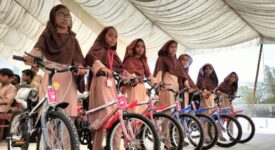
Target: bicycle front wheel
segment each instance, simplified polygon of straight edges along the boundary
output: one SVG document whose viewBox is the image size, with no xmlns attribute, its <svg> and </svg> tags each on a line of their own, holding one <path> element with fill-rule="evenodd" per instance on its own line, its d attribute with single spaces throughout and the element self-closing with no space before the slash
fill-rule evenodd
<svg viewBox="0 0 275 150">
<path fill-rule="evenodd" d="M 183 130 L 181 126 L 177 121 L 177 120 L 166 114 L 160 113 L 155 113 L 153 116 L 155 120 L 155 126 L 158 132 L 160 141 L 164 146 L 165 149 L 171 149 L 178 150 L 182 150 L 183 146 L 184 137 L 183 134 Z"/>
<path fill-rule="evenodd" d="M 138 114 L 132 113 L 128 113 L 130 114 L 125 114 L 123 115 L 124 125 L 126 129 L 126 134 L 128 135 L 123 134 L 122 129 L 122 125 L 120 121 L 119 120 L 115 121 L 109 130 L 108 129 L 107 138 L 107 142 L 106 140 L 108 150 L 115 150 L 120 149 L 118 150 L 129 149 L 134 150 L 138 149 L 149 150 L 159 150 L 160 148 L 160 144 L 157 132 L 153 124 L 146 118 Z M 134 138 L 129 141 L 125 136 L 130 136 Z"/>
<path fill-rule="evenodd" d="M 201 122 L 200 121 L 197 117 L 189 114 L 183 113 L 180 116 L 180 118 L 181 124 L 183 128 L 184 134 L 188 139 L 191 144 L 196 148 L 194 149 L 202 149 L 204 141 L 204 129 Z"/>
<path fill-rule="evenodd" d="M 254 137 L 255 131 L 255 125 L 253 121 L 252 122 L 251 118 L 245 115 L 241 114 L 237 114 L 233 116 L 235 117 L 233 118 L 236 118 L 241 125 L 242 129 L 242 136 L 239 142 L 240 143 L 244 143 L 248 142 Z M 232 123 L 228 123 L 229 126 Z M 229 128 L 229 127 L 230 126 L 226 127 Z M 231 138 L 233 138 L 232 136 Z"/>
<path fill-rule="evenodd" d="M 216 119 L 216 123 L 218 127 L 219 131 L 219 139 L 217 143 L 218 146 L 225 147 L 231 147 L 237 144 L 241 138 L 242 134 L 242 129 L 240 124 L 237 119 L 236 119 L 232 117 L 227 115 L 222 114 L 220 115 L 219 116 L 219 120 L 218 118 L 214 118 Z"/>
<path fill-rule="evenodd" d="M 203 149 L 209 149 L 216 145 L 216 144 L 218 140 L 218 128 L 215 122 L 212 118 L 207 115 L 203 114 L 196 114 L 196 117 L 198 117 L 202 124 L 204 128 L 205 140 L 204 139 Z"/>
<path fill-rule="evenodd" d="M 79 145 L 79 141 L 78 134 L 73 122 L 69 117 L 69 116 L 64 113 L 64 111 L 59 109 L 60 110 L 54 111 L 49 111 L 47 115 L 46 130 L 45 132 L 42 132 L 42 129 L 38 136 L 37 146 L 37 150 L 58 149 L 74 150 L 78 150 L 80 149 Z"/>
</svg>

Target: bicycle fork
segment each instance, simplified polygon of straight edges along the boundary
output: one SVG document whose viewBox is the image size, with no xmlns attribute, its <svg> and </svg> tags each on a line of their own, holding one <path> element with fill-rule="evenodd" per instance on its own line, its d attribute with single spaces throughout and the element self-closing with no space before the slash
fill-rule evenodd
<svg viewBox="0 0 275 150">
<path fill-rule="evenodd" d="M 124 121 L 123 116 L 121 113 L 119 116 L 120 123 L 121 121 L 122 131 L 124 136 L 127 142 L 131 142 L 134 138 L 135 137 L 133 131 L 133 129 L 131 125 L 129 126 L 127 123 L 127 127 L 130 133 L 130 135 L 128 134 L 125 124 L 125 119 Z"/>
<path fill-rule="evenodd" d="M 48 106 L 49 107 L 45 107 L 47 108 L 43 110 L 41 117 L 41 123 L 42 135 L 44 138 L 45 143 L 47 147 L 49 147 L 48 134 L 46 123 L 47 123 L 47 112 L 48 112 L 50 107 Z"/>
<path fill-rule="evenodd" d="M 224 127 L 224 122 L 217 113 L 214 113 L 212 116 L 212 118 L 214 118 L 219 122 L 217 123 L 223 132 L 226 132 L 226 127 Z"/>
</svg>

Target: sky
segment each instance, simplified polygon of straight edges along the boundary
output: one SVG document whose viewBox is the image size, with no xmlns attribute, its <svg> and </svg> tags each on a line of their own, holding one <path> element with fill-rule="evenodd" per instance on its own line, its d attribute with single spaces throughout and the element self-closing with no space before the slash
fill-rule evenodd
<svg viewBox="0 0 275 150">
<path fill-rule="evenodd" d="M 233 47 L 227 50 L 219 52 L 208 53 L 201 55 L 194 55 L 190 54 L 193 59 L 193 63 L 190 67 L 189 72 L 192 79 L 196 82 L 199 69 L 206 63 L 211 63 L 213 66 L 218 76 L 220 82 L 222 82 L 227 75 L 233 71 L 237 73 L 239 77 L 239 83 L 241 84 L 254 83 L 255 79 L 260 46 L 255 45 L 253 46 L 241 48 Z M 259 76 L 259 81 L 261 81 L 264 76 L 263 71 L 264 65 L 272 66 L 275 67 L 275 44 L 269 44 L 263 46 L 263 51 L 261 61 Z M 153 70 L 155 63 L 154 61 L 149 63 L 151 70 Z M 180 55 L 181 53 L 177 54 Z"/>
</svg>

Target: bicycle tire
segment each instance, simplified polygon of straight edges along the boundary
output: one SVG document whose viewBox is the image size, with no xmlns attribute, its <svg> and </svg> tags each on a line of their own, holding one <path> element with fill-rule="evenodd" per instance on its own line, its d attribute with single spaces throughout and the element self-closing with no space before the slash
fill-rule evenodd
<svg viewBox="0 0 275 150">
<path fill-rule="evenodd" d="M 188 121 L 187 125 L 189 128 L 191 122 L 189 121 L 192 120 L 197 124 L 197 125 L 200 138 L 198 143 L 196 144 L 189 135 L 187 137 L 190 143 L 194 146 L 196 150 L 198 150 L 202 149 L 204 141 L 204 129 L 199 119 L 195 116 L 189 114 L 183 113 L 181 114 L 180 115 L 180 119 L 183 120 L 185 118 L 189 118 Z"/>
<path fill-rule="evenodd" d="M 238 114 L 234 115 L 234 118 L 238 119 L 236 118 L 242 118 L 248 121 L 249 125 L 250 123 L 251 130 L 250 134 L 247 138 L 243 139 L 241 138 L 239 141 L 239 143 L 247 143 L 248 142 L 254 137 L 255 133 L 255 125 L 251 118 L 245 115 L 241 114 Z"/>
<path fill-rule="evenodd" d="M 214 135 L 213 132 L 209 131 L 209 127 L 207 130 L 208 130 L 207 133 L 211 135 L 212 135 L 211 138 L 211 142 L 208 144 L 203 146 L 202 149 L 209 149 L 216 145 L 216 144 L 218 140 L 218 128 L 215 122 L 212 118 L 207 115 L 203 114 L 195 114 L 197 118 L 198 117 L 201 120 L 200 118 L 204 118 L 208 120 L 207 121 L 211 124 L 211 128 L 212 126 L 214 130 Z"/>
<path fill-rule="evenodd" d="M 160 142 L 158 136 L 158 134 L 153 124 L 146 118 L 141 115 L 134 113 L 130 113 L 126 114 L 123 114 L 123 118 L 124 120 L 131 119 L 131 118 L 138 119 L 145 123 L 150 129 L 152 134 L 153 134 L 154 139 L 155 139 L 153 143 L 153 150 L 159 150 L 160 148 Z M 112 139 L 111 139 L 115 133 L 114 129 L 115 130 L 120 124 L 120 121 L 118 120 L 116 120 L 112 125 L 108 131 L 107 135 L 106 144 L 107 144 L 106 147 L 108 150 L 113 150 L 111 143 Z"/>
<path fill-rule="evenodd" d="M 175 137 L 170 137 L 170 139 L 173 145 L 175 146 L 176 150 L 182 150 L 184 145 L 183 144 L 184 138 L 183 134 L 183 130 L 181 126 L 177 120 L 170 116 L 166 114 L 160 113 L 156 113 L 154 114 L 153 115 L 154 119 L 162 117 L 163 118 L 165 118 L 172 122 L 175 125 L 172 127 L 175 127 L 179 133 L 179 142 L 177 145 L 176 142 Z M 169 134 L 170 132 L 169 136 L 173 135 L 173 133 L 171 132 L 175 131 L 171 128 L 170 127 Z"/>
<path fill-rule="evenodd" d="M 221 147 L 231 147 L 237 144 L 241 138 L 242 134 L 242 129 L 240 123 L 235 118 L 228 115 L 222 114 L 220 116 L 221 119 L 225 119 L 226 121 L 231 122 L 231 121 L 235 123 L 238 131 L 237 137 L 232 139 L 230 143 L 225 144 L 221 142 L 218 139 L 217 145 Z M 227 126 L 226 125 L 226 130 L 228 130 Z"/>
<path fill-rule="evenodd" d="M 70 137 L 70 144 L 71 150 L 80 150 L 79 140 L 77 131 L 73 122 L 70 118 L 63 110 L 59 109 L 55 111 L 52 111 L 50 110 L 47 115 L 48 120 L 50 118 L 55 119 L 59 119 L 63 122 L 67 129 Z M 43 148 L 40 148 L 41 137 L 43 136 L 41 131 L 39 134 L 38 132 L 37 149 L 37 150 L 41 150 Z"/>
</svg>

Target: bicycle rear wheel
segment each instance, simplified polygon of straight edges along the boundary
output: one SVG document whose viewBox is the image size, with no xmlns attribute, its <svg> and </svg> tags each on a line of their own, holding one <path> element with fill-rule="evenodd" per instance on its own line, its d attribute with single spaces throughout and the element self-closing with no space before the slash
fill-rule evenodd
<svg viewBox="0 0 275 150">
<path fill-rule="evenodd" d="M 43 128 L 39 134 L 37 144 L 37 150 L 59 149 L 74 150 L 78 150 L 80 149 L 79 144 L 79 140 L 77 131 L 72 120 L 63 111 L 63 110 L 58 109 L 60 110 L 54 111 L 50 110 L 47 115 L 46 129 L 45 134 L 42 133 Z"/>
<path fill-rule="evenodd" d="M 119 120 L 115 121 L 109 130 L 108 129 L 107 137 L 107 141 L 106 141 L 108 150 L 112 150 L 121 149 L 119 150 L 128 149 L 133 150 L 137 149 L 150 150 L 159 150 L 160 148 L 160 142 L 158 136 L 158 134 L 153 124 L 146 118 L 138 114 L 132 113 L 128 113 L 130 114 L 123 114 L 124 124 L 125 125 L 127 134 L 129 135 L 133 134 L 135 138 L 130 141 L 127 141 L 122 132 L 122 126 L 120 121 Z"/>
</svg>

